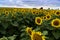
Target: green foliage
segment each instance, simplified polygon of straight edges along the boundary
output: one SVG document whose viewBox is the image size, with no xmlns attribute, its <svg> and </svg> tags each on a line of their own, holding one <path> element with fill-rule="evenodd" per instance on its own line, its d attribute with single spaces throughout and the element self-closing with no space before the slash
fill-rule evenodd
<svg viewBox="0 0 60 40">
<path fill-rule="evenodd" d="M 27 13 L 23 14 L 18 12 L 12 16 L 13 13 L 11 13 L 7 16 L 5 16 L 3 12 L 0 16 L 0 38 L 1 36 L 0 40 L 16 40 L 14 39 L 19 40 L 31 40 L 30 37 L 26 31 L 27 26 L 28 27 L 32 27 L 33 30 L 37 31 L 41 31 L 43 34 L 44 35 L 47 37 L 46 40 L 58 40 L 60 37 L 60 29 L 57 30 L 56 28 L 52 27 L 50 23 L 52 19 L 53 19 L 57 18 L 55 17 L 60 18 L 56 16 L 52 16 L 51 20 L 43 20 L 43 21 L 42 25 L 39 26 L 35 24 L 35 17 L 39 17 L 37 16 L 41 17 L 46 15 L 41 14 L 37 15 L 39 14 L 35 15 L 34 15 L 30 13 Z M 11 37 L 14 35 L 18 35 L 15 37 Z M 55 32 L 55 30 L 56 30 L 56 31 Z M 4 36 L 4 37 L 3 38 L 3 36 Z"/>
<path fill-rule="evenodd" d="M 13 36 L 8 37 L 2 36 L 4 37 L 0 38 L 0 40 L 15 40 L 16 36 L 17 35 L 13 35 Z"/>
</svg>

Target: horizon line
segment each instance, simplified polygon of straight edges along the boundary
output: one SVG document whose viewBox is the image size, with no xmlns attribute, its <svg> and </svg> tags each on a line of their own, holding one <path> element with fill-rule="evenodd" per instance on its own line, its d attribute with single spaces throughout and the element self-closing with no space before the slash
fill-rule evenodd
<svg viewBox="0 0 60 40">
<path fill-rule="evenodd" d="M 60 9 L 60 7 L 56 7 L 50 6 L 37 6 L 39 7 L 35 6 L 37 7 L 29 6 L 0 6 L 1 9 L 2 7 L 9 8 L 35 8 L 39 9 L 39 8 L 43 7 L 43 9 L 49 9 L 47 8 L 54 9 Z"/>
</svg>

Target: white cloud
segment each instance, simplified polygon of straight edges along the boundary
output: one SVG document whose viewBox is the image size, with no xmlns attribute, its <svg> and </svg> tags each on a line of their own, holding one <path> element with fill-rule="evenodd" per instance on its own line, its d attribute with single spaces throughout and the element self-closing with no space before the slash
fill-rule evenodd
<svg viewBox="0 0 60 40">
<path fill-rule="evenodd" d="M 60 8 L 60 1 L 57 0 L 0 0 L 0 7 L 18 7 L 19 8 L 20 7 L 20 8 L 40 8 L 40 7 L 44 7 L 45 9 L 50 7 L 50 8 L 58 8 L 59 7 Z M 30 1 L 28 2 L 28 1 Z M 31 2 L 29 3 L 29 2 Z M 32 3 L 34 3 L 32 4 Z M 34 2 L 33 2 L 34 1 Z"/>
</svg>

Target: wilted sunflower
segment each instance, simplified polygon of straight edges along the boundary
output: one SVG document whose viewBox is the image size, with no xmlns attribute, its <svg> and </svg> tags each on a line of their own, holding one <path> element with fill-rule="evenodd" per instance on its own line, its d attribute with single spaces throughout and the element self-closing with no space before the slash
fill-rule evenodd
<svg viewBox="0 0 60 40">
<path fill-rule="evenodd" d="M 37 25 L 41 25 L 42 23 L 42 18 L 38 17 L 35 18 L 35 22 Z"/>
<path fill-rule="evenodd" d="M 51 19 L 51 15 L 47 14 L 49 15 L 46 15 L 46 19 L 49 20 Z"/>
<path fill-rule="evenodd" d="M 32 28 L 28 27 L 27 26 L 26 31 L 30 36 L 32 33 Z"/>
<path fill-rule="evenodd" d="M 45 36 L 43 36 L 41 32 L 37 32 L 33 31 L 31 36 L 31 40 L 45 40 Z"/>
<path fill-rule="evenodd" d="M 51 23 L 52 26 L 58 28 L 60 27 L 60 19 L 59 19 L 55 18 L 57 19 L 52 20 Z"/>
</svg>

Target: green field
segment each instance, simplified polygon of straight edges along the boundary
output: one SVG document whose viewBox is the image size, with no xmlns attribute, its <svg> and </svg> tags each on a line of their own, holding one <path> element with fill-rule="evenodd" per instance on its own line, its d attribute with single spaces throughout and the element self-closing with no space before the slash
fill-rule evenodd
<svg viewBox="0 0 60 40">
<path fill-rule="evenodd" d="M 39 8 L 41 9 L 31 8 L 0 8 L 0 40 L 59 40 L 60 38 L 60 10 L 47 9 Z"/>
</svg>

